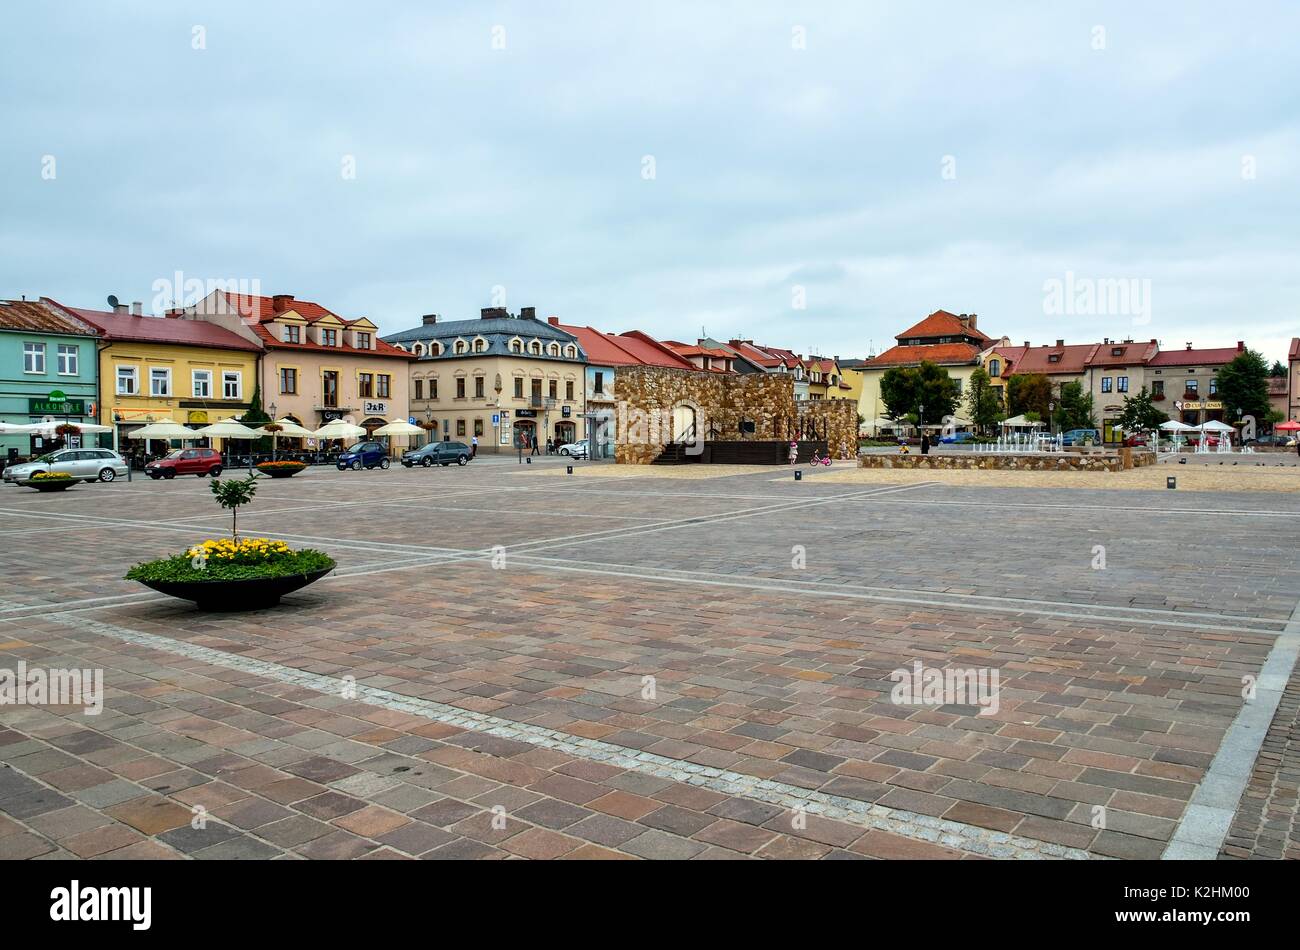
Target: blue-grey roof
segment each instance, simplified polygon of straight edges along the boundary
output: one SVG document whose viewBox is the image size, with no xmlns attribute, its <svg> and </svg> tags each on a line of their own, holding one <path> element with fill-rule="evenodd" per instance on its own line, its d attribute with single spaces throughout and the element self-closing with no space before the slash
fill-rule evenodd
<svg viewBox="0 0 1300 950">
<path fill-rule="evenodd" d="M 442 344 L 442 354 L 436 357 L 425 354 L 420 359 L 455 359 L 470 356 L 499 355 L 585 364 L 587 356 L 576 337 L 542 320 L 514 317 L 491 317 L 477 319 L 446 321 L 423 325 L 381 337 L 385 342 L 409 349 L 414 342 L 437 342 Z M 556 357 L 546 354 L 510 353 L 509 342 L 518 336 L 526 346 L 533 339 L 541 341 L 544 345 L 552 341 L 577 346 L 577 358 Z M 470 342 L 480 335 L 489 343 L 486 353 L 455 354 L 451 352 L 454 341 L 459 338 Z"/>
</svg>

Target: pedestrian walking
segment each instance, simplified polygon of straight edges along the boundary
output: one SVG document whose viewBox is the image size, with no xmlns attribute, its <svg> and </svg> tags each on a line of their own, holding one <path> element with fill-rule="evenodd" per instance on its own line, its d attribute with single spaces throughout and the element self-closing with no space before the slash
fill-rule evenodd
<svg viewBox="0 0 1300 950">
<path fill-rule="evenodd" d="M 541 457 L 540 441 L 536 436 L 531 438 L 531 455 Z"/>
<path fill-rule="evenodd" d="M 548 437 L 546 445 L 546 453 L 548 456 L 554 454 L 554 441 L 552 437 Z"/>
<path fill-rule="evenodd" d="M 789 464 L 793 465 L 797 464 L 798 452 L 798 445 L 797 441 L 792 440 L 789 445 L 789 451 L 788 455 L 789 459 Z"/>
<path fill-rule="evenodd" d="M 478 445 L 478 440 L 477 436 L 472 436 L 471 441 L 471 448 L 470 459 L 473 460 L 476 456 Z"/>
</svg>

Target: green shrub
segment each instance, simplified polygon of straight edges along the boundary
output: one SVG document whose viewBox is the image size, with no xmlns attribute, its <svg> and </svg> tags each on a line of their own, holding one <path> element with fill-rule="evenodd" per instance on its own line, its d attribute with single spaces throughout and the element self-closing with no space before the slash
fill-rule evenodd
<svg viewBox="0 0 1300 950">
<path fill-rule="evenodd" d="M 249 580 L 301 575 L 317 571 L 333 569 L 337 563 L 325 553 L 312 549 L 303 549 L 274 557 L 259 563 L 228 563 L 212 558 L 201 560 L 187 553 L 137 564 L 130 568 L 125 576 L 127 580 L 176 582 Z"/>
</svg>

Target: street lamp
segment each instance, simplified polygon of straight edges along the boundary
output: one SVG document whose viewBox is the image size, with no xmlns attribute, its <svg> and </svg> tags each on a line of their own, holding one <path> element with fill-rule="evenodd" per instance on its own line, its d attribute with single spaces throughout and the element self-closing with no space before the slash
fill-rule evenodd
<svg viewBox="0 0 1300 950">
<path fill-rule="evenodd" d="M 272 423 L 277 422 L 277 406 L 275 402 L 270 402 L 268 407 Z M 272 436 L 273 441 L 272 460 L 276 460 L 276 438 Z"/>
</svg>

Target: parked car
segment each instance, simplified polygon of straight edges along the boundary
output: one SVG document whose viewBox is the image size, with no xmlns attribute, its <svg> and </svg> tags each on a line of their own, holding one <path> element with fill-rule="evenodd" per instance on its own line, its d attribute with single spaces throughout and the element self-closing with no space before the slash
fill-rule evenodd
<svg viewBox="0 0 1300 950">
<path fill-rule="evenodd" d="M 437 463 L 445 468 L 453 462 L 462 466 L 467 464 L 471 455 L 470 447 L 460 442 L 433 442 L 420 448 L 403 453 L 401 460 L 403 466 L 410 468 L 417 464 L 427 468 Z"/>
<path fill-rule="evenodd" d="M 1062 444 L 1066 446 L 1077 445 L 1082 445 L 1089 439 L 1095 445 L 1101 445 L 1101 439 L 1099 430 L 1090 428 L 1080 428 L 1066 431 L 1062 436 Z"/>
<path fill-rule="evenodd" d="M 173 478 L 177 475 L 195 475 L 201 477 L 216 477 L 222 473 L 222 455 L 212 448 L 187 448 L 174 450 L 162 458 L 149 462 L 143 471 L 153 480 Z"/>
<path fill-rule="evenodd" d="M 1146 447 L 1149 443 L 1148 436 L 1144 433 L 1134 433 L 1125 437 L 1122 444 L 1127 447 Z"/>
<path fill-rule="evenodd" d="M 588 458 L 589 448 L 588 443 L 584 441 L 562 444 L 558 449 L 558 454 L 575 458 Z"/>
<path fill-rule="evenodd" d="M 942 444 L 959 444 L 973 441 L 974 435 L 967 431 L 960 431 L 941 435 L 939 442 Z"/>
<path fill-rule="evenodd" d="M 387 454 L 387 448 L 383 443 L 376 441 L 363 441 L 353 445 L 340 454 L 336 461 L 336 465 L 339 470 L 351 469 L 355 470 L 379 468 L 387 469 L 390 463 Z"/>
<path fill-rule="evenodd" d="M 128 475 L 128 465 L 118 453 L 105 449 L 64 449 L 35 458 L 28 462 L 6 467 L 3 472 L 5 482 L 15 482 L 30 478 L 37 473 L 48 472 L 65 472 L 78 479 L 90 482 L 97 481 L 112 482 L 116 477 Z"/>
</svg>

